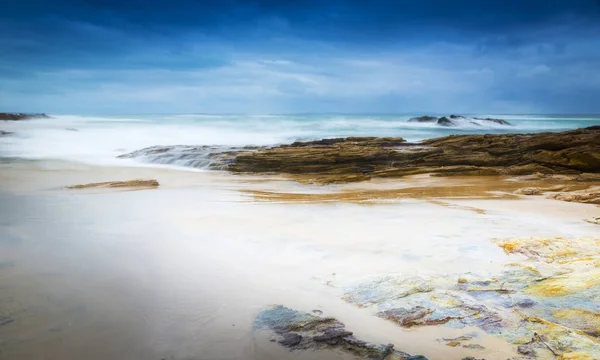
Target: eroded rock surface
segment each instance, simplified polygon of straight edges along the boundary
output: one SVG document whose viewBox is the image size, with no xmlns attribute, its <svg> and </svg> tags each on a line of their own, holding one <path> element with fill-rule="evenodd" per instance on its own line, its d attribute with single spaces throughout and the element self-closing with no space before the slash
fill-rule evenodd
<svg viewBox="0 0 600 360">
<path fill-rule="evenodd" d="M 446 326 L 455 328 L 476 327 L 486 332 L 500 337 L 517 346 L 520 354 L 529 358 L 542 359 L 596 359 L 600 354 L 600 261 L 600 237 L 574 239 L 558 238 L 547 239 L 527 238 L 494 241 L 509 254 L 520 256 L 520 260 L 510 264 L 499 274 L 462 274 L 422 276 L 396 275 L 376 276 L 346 288 L 344 300 L 362 307 L 374 308 L 376 315 L 407 328 L 429 326 Z M 448 346 L 459 346 L 462 339 L 449 339 Z"/>
<path fill-rule="evenodd" d="M 68 189 L 75 189 L 98 188 L 133 188 L 137 189 L 144 188 L 155 188 L 159 186 L 159 182 L 156 180 L 130 180 L 128 181 L 119 181 L 109 182 L 93 183 L 67 186 Z"/>
<path fill-rule="evenodd" d="M 423 355 L 411 355 L 394 349 L 394 344 L 378 345 L 365 342 L 354 337 L 352 332 L 348 331 L 343 323 L 333 318 L 316 316 L 312 314 L 299 312 L 280 305 L 276 305 L 266 309 L 259 314 L 255 321 L 255 329 L 272 331 L 276 337 L 276 341 L 281 345 L 294 350 L 316 350 L 333 349 L 349 353 L 364 359 L 391 360 L 428 360 Z"/>
<path fill-rule="evenodd" d="M 30 119 L 39 118 L 49 118 L 51 117 L 46 114 L 40 113 L 33 114 L 21 113 L 0 113 L 0 120 L 9 121 L 14 121 Z"/>
<path fill-rule="evenodd" d="M 545 174 L 578 174 L 587 172 L 600 173 L 600 126 L 558 133 L 484 135 L 469 135 L 451 136 L 424 141 L 420 144 L 410 144 L 399 138 L 356 138 L 330 139 L 313 142 L 299 142 L 289 145 L 260 149 L 250 152 L 231 153 L 224 168 L 235 173 L 273 173 L 304 176 L 310 182 L 327 183 L 359 181 L 380 177 L 392 177 L 428 173 L 444 175 L 526 175 L 538 173 Z"/>
<path fill-rule="evenodd" d="M 139 158 L 146 161 L 223 170 L 238 173 L 282 174 L 303 182 L 326 184 L 363 181 L 373 178 L 390 178 L 429 173 L 442 176 L 461 175 L 515 175 L 554 174 L 577 175 L 588 173 L 600 173 L 600 125 L 588 128 L 556 133 L 481 135 L 458 135 L 426 140 L 419 144 L 409 143 L 401 138 L 351 137 L 302 142 L 272 147 L 225 148 L 212 146 L 155 146 L 119 156 L 121 158 Z"/>
</svg>

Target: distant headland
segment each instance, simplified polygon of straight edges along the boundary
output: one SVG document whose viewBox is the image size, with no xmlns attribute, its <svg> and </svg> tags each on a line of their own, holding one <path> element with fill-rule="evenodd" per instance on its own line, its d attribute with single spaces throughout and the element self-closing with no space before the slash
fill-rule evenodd
<svg viewBox="0 0 600 360">
<path fill-rule="evenodd" d="M 14 121 L 31 119 L 44 118 L 50 118 L 50 116 L 44 113 L 0 113 L 0 120 L 9 121 Z"/>
</svg>

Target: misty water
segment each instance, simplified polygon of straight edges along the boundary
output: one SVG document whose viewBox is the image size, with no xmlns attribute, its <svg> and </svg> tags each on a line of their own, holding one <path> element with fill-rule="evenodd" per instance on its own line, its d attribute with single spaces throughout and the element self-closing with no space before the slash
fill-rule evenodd
<svg viewBox="0 0 600 360">
<path fill-rule="evenodd" d="M 343 322 L 358 338 L 376 343 L 394 343 L 397 349 L 435 359 L 457 359 L 470 354 L 466 349 L 450 348 L 434 339 L 462 333 L 456 329 L 434 329 L 406 330 L 374 316 L 370 310 L 357 308 L 341 300 L 344 287 L 371 275 L 393 273 L 457 273 L 469 271 L 493 271 L 509 261 L 501 250 L 488 239 L 526 235 L 559 236 L 584 236 L 596 229 L 579 226 L 583 204 L 560 204 L 553 215 L 540 216 L 534 205 L 522 206 L 520 211 L 492 201 L 475 204 L 487 208 L 486 214 L 415 200 L 360 204 L 338 203 L 304 204 L 258 202 L 238 190 L 267 188 L 292 191 L 316 189 L 272 178 L 239 177 L 224 174 L 137 168 L 109 168 L 61 162 L 4 163 L 0 178 L 0 321 L 0 359 L 339 359 L 352 357 L 336 352 L 290 352 L 267 340 L 267 334 L 253 330 L 253 318 L 268 305 L 281 304 L 307 313 L 316 309 Z M 64 190 L 66 184 L 127 178 L 157 178 L 161 183 L 160 189 L 136 191 L 91 190 Z M 515 350 L 501 341 L 479 331 L 487 359 L 505 359 Z"/>
</svg>

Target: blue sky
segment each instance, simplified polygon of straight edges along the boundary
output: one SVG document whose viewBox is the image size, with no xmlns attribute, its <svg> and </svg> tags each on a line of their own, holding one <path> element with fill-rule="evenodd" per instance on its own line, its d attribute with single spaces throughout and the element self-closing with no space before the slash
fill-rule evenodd
<svg viewBox="0 0 600 360">
<path fill-rule="evenodd" d="M 382 0 L 291 0 L 120 1 L 116 0 L 68 1 L 9 0 L 0 2 L 0 111 L 67 113 L 275 113 L 300 112 L 397 113 L 600 113 L 600 0 L 523 0 L 519 1 L 443 0 L 400 1 Z"/>
</svg>

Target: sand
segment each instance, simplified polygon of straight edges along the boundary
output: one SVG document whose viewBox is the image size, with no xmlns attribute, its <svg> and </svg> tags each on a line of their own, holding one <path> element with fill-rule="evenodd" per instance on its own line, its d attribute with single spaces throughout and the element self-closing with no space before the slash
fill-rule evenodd
<svg viewBox="0 0 600 360">
<path fill-rule="evenodd" d="M 393 343 L 399 350 L 436 359 L 451 360 L 469 356 L 491 360 L 503 360 L 516 355 L 516 346 L 476 328 L 454 329 L 439 327 L 404 329 L 342 299 L 345 286 L 375 274 L 450 274 L 470 271 L 493 272 L 513 261 L 492 239 L 526 237 L 579 237 L 596 235 L 599 227 L 583 220 L 600 215 L 600 208 L 593 205 L 561 202 L 539 196 L 527 197 L 511 194 L 523 185 L 498 178 L 433 178 L 422 176 L 400 180 L 323 187 L 301 184 L 275 177 L 249 177 L 216 173 L 144 168 L 112 168 L 62 163 L 33 163 L 2 165 L 0 177 L 0 359 L 313 359 L 344 359 L 352 357 L 338 352 L 289 352 L 252 329 L 253 318 L 267 305 L 278 304 L 308 312 L 317 309 L 340 320 L 360 339 L 382 344 Z M 161 187 L 137 190 L 104 188 L 68 190 L 67 185 L 155 178 Z M 485 351 L 450 346 L 436 339 L 456 337 L 474 331 Z"/>
</svg>

